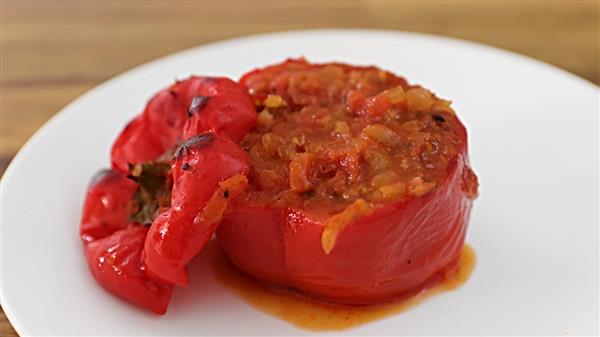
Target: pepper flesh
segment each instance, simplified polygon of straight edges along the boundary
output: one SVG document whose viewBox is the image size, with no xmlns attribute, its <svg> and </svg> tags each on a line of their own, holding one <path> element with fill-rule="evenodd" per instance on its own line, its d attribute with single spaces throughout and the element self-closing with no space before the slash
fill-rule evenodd
<svg viewBox="0 0 600 337">
<path fill-rule="evenodd" d="M 94 277 L 106 290 L 137 305 L 161 315 L 165 313 L 170 300 L 173 287 L 156 281 L 148 277 L 143 271 L 141 261 L 141 253 L 148 229 L 141 226 L 133 226 L 126 229 L 120 230 L 105 238 L 90 243 L 85 247 L 86 259 Z"/>
<path fill-rule="evenodd" d="M 189 282 L 186 266 L 191 259 L 201 251 L 218 226 L 228 203 L 245 190 L 245 177 L 249 168 L 249 161 L 246 153 L 235 143 L 226 137 L 211 132 L 194 137 L 182 144 L 176 152 L 172 167 L 174 185 L 171 197 L 171 206 L 157 217 L 150 228 L 144 247 L 144 262 L 147 274 L 164 282 L 181 286 L 187 286 Z M 230 184 L 234 189 L 226 189 L 228 185 L 223 185 L 228 179 L 242 175 L 241 184 Z"/>
<path fill-rule="evenodd" d="M 447 180 L 438 189 L 427 195 L 389 204 L 349 224 L 337 234 L 335 246 L 328 255 L 322 247 L 322 236 L 326 222 L 312 217 L 302 210 L 244 202 L 240 202 L 224 219 L 217 232 L 219 242 L 224 251 L 238 268 L 258 278 L 283 287 L 293 287 L 321 299 L 348 304 L 370 304 L 390 300 L 412 292 L 430 280 L 442 277 L 453 270 L 463 245 L 472 202 L 461 189 L 462 179 L 461 174 L 465 169 L 465 161 L 456 164 Z"/>
<path fill-rule="evenodd" d="M 164 314 L 171 296 L 172 286 L 160 283 L 150 278 L 144 273 L 141 262 L 141 253 L 148 229 L 138 224 L 129 222 L 128 206 L 138 185 L 121 173 L 113 170 L 104 170 L 96 175 L 89 187 L 84 206 L 80 228 L 80 232 L 88 265 L 96 281 L 104 288 L 113 294 L 137 305 L 148 309 L 158 314 Z"/>
<path fill-rule="evenodd" d="M 119 172 L 108 169 L 98 172 L 89 185 L 86 198 L 84 204 L 80 228 L 80 235 L 84 243 L 91 242 L 106 237 L 118 230 L 124 229 L 129 225 L 128 218 L 129 215 L 128 204 L 132 198 L 137 188 L 137 184 Z"/>
<path fill-rule="evenodd" d="M 124 299 L 160 314 L 166 311 L 173 287 L 170 282 L 164 282 L 153 276 L 142 263 L 144 244 L 148 240 L 147 233 L 153 231 L 130 219 L 146 219 L 152 215 L 151 208 L 141 216 L 131 217 L 132 210 L 146 210 L 135 203 L 145 202 L 145 198 L 136 199 L 134 195 L 142 188 L 137 183 L 125 176 L 131 168 L 141 167 L 151 161 L 169 161 L 174 148 L 184 140 L 203 132 L 211 131 L 219 144 L 225 144 L 220 158 L 229 159 L 227 150 L 233 147 L 233 157 L 239 156 L 243 163 L 245 154 L 233 141 L 239 141 L 255 124 L 256 116 L 251 99 L 244 87 L 226 78 L 193 77 L 178 82 L 155 95 L 148 104 L 143 113 L 132 120 L 121 133 L 113 145 L 111 152 L 113 170 L 106 170 L 95 178 L 89 188 L 84 207 L 80 230 L 89 267 L 97 282 L 110 292 Z M 239 163 L 234 160 L 230 162 L 221 162 L 221 167 L 213 163 L 205 163 L 217 171 L 202 171 L 207 181 L 220 176 L 220 169 L 227 171 L 230 163 L 235 169 Z M 195 158 L 193 149 L 192 156 L 178 156 L 190 159 L 185 163 L 175 161 L 178 173 L 187 170 L 192 162 L 205 165 L 199 158 Z M 210 238 L 219 219 L 214 210 L 207 212 L 216 223 L 209 225 L 207 231 L 201 234 L 200 241 Z M 240 182 L 224 188 L 231 188 L 231 198 L 225 202 L 221 212 L 225 211 L 228 202 L 236 197 L 241 191 Z M 163 246 L 175 243 L 167 239 Z M 156 262 L 151 256 L 144 261 Z M 183 180 L 194 180 L 188 177 Z"/>
</svg>

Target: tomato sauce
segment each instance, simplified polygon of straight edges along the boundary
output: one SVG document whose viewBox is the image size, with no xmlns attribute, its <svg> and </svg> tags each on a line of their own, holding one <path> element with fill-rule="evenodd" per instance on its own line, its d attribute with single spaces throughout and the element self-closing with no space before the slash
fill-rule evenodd
<svg viewBox="0 0 600 337">
<path fill-rule="evenodd" d="M 217 245 L 211 243 L 208 247 L 213 270 L 221 283 L 254 308 L 278 318 L 305 330 L 318 331 L 344 330 L 386 318 L 403 312 L 423 302 L 432 296 L 456 289 L 464 284 L 469 278 L 476 262 L 475 251 L 468 245 L 464 246 L 458 262 L 455 269 L 447 274 L 446 278 L 426 288 L 396 300 L 382 304 L 363 306 L 347 306 L 314 300 L 299 293 L 266 286 L 243 273 L 233 266 Z"/>
</svg>

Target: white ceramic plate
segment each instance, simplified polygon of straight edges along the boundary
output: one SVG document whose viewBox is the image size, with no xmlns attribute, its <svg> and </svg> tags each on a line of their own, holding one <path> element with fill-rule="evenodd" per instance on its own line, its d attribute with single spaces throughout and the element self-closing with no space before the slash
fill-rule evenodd
<svg viewBox="0 0 600 337">
<path fill-rule="evenodd" d="M 3 177 L 1 187 L 1 303 L 15 329 L 23 335 L 287 335 L 309 334 L 252 308 L 219 284 L 200 258 L 192 269 L 192 287 L 176 290 L 167 315 L 160 317 L 144 312 L 106 293 L 94 282 L 87 269 L 77 233 L 81 206 L 88 180 L 99 168 L 108 166 L 108 148 L 127 121 L 140 112 L 151 95 L 174 80 L 193 74 L 226 75 L 236 78 L 249 69 L 303 55 L 313 61 L 342 61 L 358 64 L 374 64 L 406 76 L 412 83 L 419 83 L 454 101 L 454 106 L 469 130 L 472 162 L 481 182 L 480 197 L 476 202 L 467 239 L 477 252 L 478 264 L 468 283 L 457 291 L 437 296 L 404 313 L 340 333 L 344 334 L 409 335 L 527 335 L 598 334 L 598 134 L 599 92 L 596 86 L 557 68 L 505 51 L 461 41 L 417 34 L 354 30 L 326 30 L 269 34 L 225 41 L 195 48 L 140 66 L 101 85 L 70 104 L 43 127 L 17 155 Z"/>
</svg>

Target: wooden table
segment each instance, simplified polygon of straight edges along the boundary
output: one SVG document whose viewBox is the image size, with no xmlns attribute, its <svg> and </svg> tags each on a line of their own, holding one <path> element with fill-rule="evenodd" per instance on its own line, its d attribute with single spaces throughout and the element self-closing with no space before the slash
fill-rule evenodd
<svg viewBox="0 0 600 337">
<path fill-rule="evenodd" d="M 101 82 L 129 68 L 166 54 L 212 41 L 264 32 L 308 28 L 375 28 L 422 32 L 460 38 L 501 47 L 537 58 L 570 71 L 594 83 L 599 84 L 599 1 L 579 2 L 571 1 L 547 3 L 525 2 L 499 2 L 487 3 L 461 2 L 383 2 L 375 1 L 289 2 L 212 2 L 194 1 L 170 3 L 152 2 L 57 2 L 1 1 L 1 78 L 0 173 L 29 137 L 60 108 Z M 0 336 L 17 335 L 0 311 Z"/>
</svg>

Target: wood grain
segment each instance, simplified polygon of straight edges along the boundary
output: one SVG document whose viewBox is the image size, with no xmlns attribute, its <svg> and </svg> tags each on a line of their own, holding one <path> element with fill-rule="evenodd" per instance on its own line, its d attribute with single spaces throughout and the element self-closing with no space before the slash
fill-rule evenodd
<svg viewBox="0 0 600 337">
<path fill-rule="evenodd" d="M 376 28 L 422 32 L 459 38 L 489 44 L 521 53 L 561 67 L 597 84 L 600 80 L 599 69 L 599 1 L 536 2 L 532 1 L 509 2 L 395 1 L 337 1 L 325 2 L 305 1 L 215 2 L 201 1 L 153 2 L 73 1 L 0 1 L 1 11 L 0 38 L 1 55 L 0 84 L 0 157 L 5 165 L 30 136 L 59 109 L 97 84 L 133 66 L 179 50 L 222 39 L 271 31 L 314 28 Z M 16 335 L 4 317 L 0 314 L 0 336 Z"/>
</svg>

